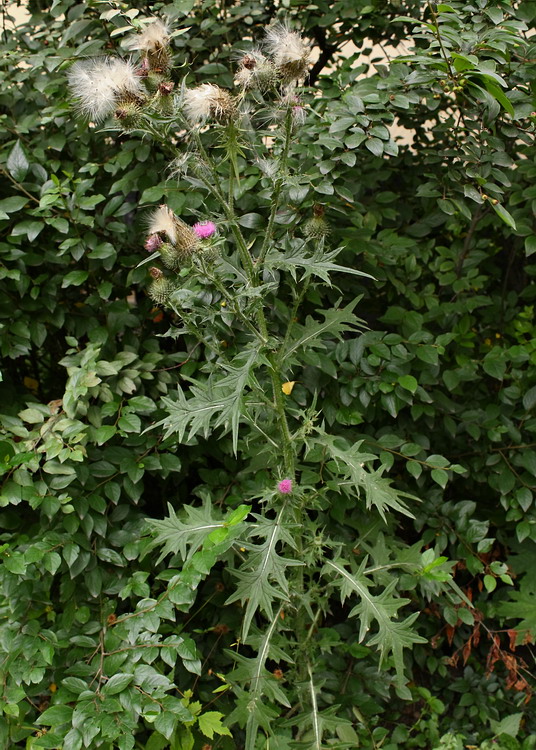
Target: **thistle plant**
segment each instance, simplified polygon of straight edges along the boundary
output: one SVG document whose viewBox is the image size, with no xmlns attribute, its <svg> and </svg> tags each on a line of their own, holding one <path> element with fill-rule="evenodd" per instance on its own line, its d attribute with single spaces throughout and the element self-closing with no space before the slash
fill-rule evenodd
<svg viewBox="0 0 536 750">
<path fill-rule="evenodd" d="M 403 652 L 423 640 L 416 627 L 417 613 L 400 591 L 433 585 L 437 591 L 454 587 L 448 572 L 435 573 L 428 555 L 424 566 L 418 545 L 384 548 L 383 533 L 402 515 L 411 516 L 412 497 L 392 487 L 375 455 L 365 451 L 350 429 L 327 432 L 316 375 L 323 367 L 322 351 L 353 345 L 364 325 L 355 312 L 359 299 L 342 300 L 327 309 L 316 309 L 321 286 L 331 290 L 345 273 L 365 277 L 366 273 L 336 261 L 345 248 L 330 245 L 329 225 L 322 204 L 304 204 L 289 224 L 286 213 L 293 186 L 305 179 L 292 152 L 313 101 L 313 93 L 304 87 L 311 51 L 298 33 L 281 24 L 270 27 L 260 47 L 240 52 L 233 91 L 206 80 L 198 85 L 173 80 L 170 27 L 157 19 L 127 44 L 133 59 L 107 58 L 74 63 L 69 78 L 78 113 L 99 123 L 111 116 L 120 130 L 145 134 L 169 154 L 171 174 L 206 195 L 204 214 L 179 216 L 165 203 L 154 210 L 140 243 L 140 268 L 149 267 L 146 292 L 167 314 L 170 325 L 168 335 L 181 341 L 199 365 L 188 377 L 178 375 L 175 395 L 162 399 L 163 413 L 153 426 L 197 456 L 210 439 L 217 438 L 216 461 L 233 469 L 232 491 L 201 483 L 192 489 L 197 500 L 186 504 L 171 496 L 167 518 L 148 520 L 145 555 L 161 550 L 158 561 L 167 560 L 166 585 L 130 613 L 119 615 L 112 630 L 119 643 L 139 644 L 151 634 L 151 644 L 171 631 L 159 618 L 179 619 L 172 632 L 183 634 L 188 618 L 179 615 L 193 610 L 202 582 L 221 578 L 225 593 L 213 624 L 230 630 L 229 649 L 219 655 L 221 687 L 214 684 L 193 653 L 202 696 L 213 691 L 226 718 L 220 732 L 230 747 L 260 748 L 285 747 L 319 748 L 338 735 L 338 748 L 355 746 L 344 732 L 357 719 L 346 706 L 332 705 L 323 695 L 325 665 L 336 645 L 329 627 L 331 609 L 344 606 L 361 648 L 377 652 L 383 690 L 394 689 L 402 698 L 411 698 Z M 157 711 L 172 747 L 193 747 L 192 723 L 174 704 L 161 702 Z M 260 178 L 263 213 L 247 213 L 247 179 L 253 172 Z"/>
</svg>

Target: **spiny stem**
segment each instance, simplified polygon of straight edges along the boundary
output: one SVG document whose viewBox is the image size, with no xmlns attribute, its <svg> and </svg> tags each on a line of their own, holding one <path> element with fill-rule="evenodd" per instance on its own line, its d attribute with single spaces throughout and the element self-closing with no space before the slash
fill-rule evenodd
<svg viewBox="0 0 536 750">
<path fill-rule="evenodd" d="M 272 383 L 274 399 L 274 405 L 278 420 L 281 437 L 281 445 L 283 457 L 283 464 L 287 475 L 289 479 L 294 479 L 295 469 L 295 462 L 293 446 L 286 413 L 282 387 L 282 383 L 279 371 L 279 364 L 278 359 L 274 352 L 267 356 L 270 363 L 270 375 Z"/>
<path fill-rule="evenodd" d="M 270 245 L 272 239 L 275 222 L 279 205 L 279 200 L 283 187 L 291 141 L 292 129 L 292 108 L 288 105 L 285 121 L 285 130 L 283 150 L 280 161 L 279 172 L 276 182 L 272 199 L 272 206 L 267 228 L 260 253 L 256 263 L 258 269 L 261 268 Z"/>
</svg>

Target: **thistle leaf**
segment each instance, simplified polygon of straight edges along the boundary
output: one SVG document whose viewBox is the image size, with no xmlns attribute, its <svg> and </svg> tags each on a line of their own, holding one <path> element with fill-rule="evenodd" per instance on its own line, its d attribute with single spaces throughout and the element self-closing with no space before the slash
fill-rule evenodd
<svg viewBox="0 0 536 750">
<path fill-rule="evenodd" d="M 360 298 L 356 298 L 342 309 L 333 308 L 322 312 L 324 318 L 323 322 L 315 321 L 310 315 L 306 320 L 305 325 L 294 324 L 288 344 L 281 356 L 286 359 L 299 349 L 314 348 L 324 348 L 322 337 L 329 335 L 336 338 L 342 338 L 342 334 L 350 331 L 354 332 L 356 327 L 364 323 L 354 314 L 353 310 Z"/>
<path fill-rule="evenodd" d="M 300 561 L 285 558 L 278 554 L 277 545 L 281 542 L 294 547 L 295 543 L 288 529 L 283 526 L 283 514 L 286 506 L 282 506 L 275 521 L 254 514 L 257 523 L 251 526 L 250 536 L 265 538 L 261 544 L 243 542 L 243 546 L 249 550 L 250 554 L 241 569 L 234 571 L 234 575 L 240 580 L 235 593 L 227 600 L 226 604 L 238 601 L 247 602 L 244 617 L 242 635 L 243 641 L 247 638 L 253 617 L 259 608 L 271 618 L 274 600 L 288 601 L 289 597 L 288 582 L 286 572 L 288 567 L 303 565 Z"/>
<path fill-rule="evenodd" d="M 220 365 L 229 374 L 218 378 L 212 374 L 205 383 L 193 380 L 189 390 L 189 399 L 178 385 L 177 399 L 163 398 L 169 412 L 164 419 L 154 425 L 154 427 L 164 426 L 167 436 L 178 432 L 179 442 L 183 441 L 187 434 L 187 441 L 198 434 L 208 437 L 212 431 L 220 427 L 232 432 L 233 450 L 237 454 L 239 422 L 245 418 L 247 386 L 257 386 L 253 372 L 259 361 L 259 349 L 253 348 L 236 356 L 231 363 Z"/>
<path fill-rule="evenodd" d="M 373 471 L 367 468 L 366 463 L 376 458 L 374 455 L 360 452 L 361 441 L 356 443 L 349 447 L 346 446 L 346 441 L 338 436 L 329 435 L 320 431 L 315 442 L 326 448 L 342 476 L 346 478 L 358 494 L 363 490 L 367 509 L 376 508 L 384 521 L 386 520 L 386 511 L 390 509 L 400 512 L 410 517 L 414 517 L 401 498 L 417 499 L 410 494 L 398 491 L 391 487 L 390 481 L 382 477 L 383 468 Z"/>
<path fill-rule="evenodd" d="M 393 590 L 396 585 L 395 579 L 378 595 L 372 594 L 370 588 L 375 584 L 363 574 L 368 560 L 365 559 L 356 573 L 350 573 L 344 566 L 343 561 L 327 562 L 322 569 L 322 575 L 336 575 L 334 585 L 340 586 L 342 602 L 353 593 L 357 593 L 361 601 L 350 611 L 349 616 L 360 616 L 359 642 L 363 641 L 370 630 L 373 620 L 377 626 L 377 632 L 368 639 L 368 646 L 378 646 L 381 657 L 380 667 L 391 652 L 395 666 L 398 687 L 404 690 L 405 683 L 403 657 L 403 649 L 412 647 L 413 643 L 425 643 L 426 641 L 411 628 L 419 613 L 414 613 L 404 620 L 395 619 L 399 609 L 411 600 L 393 596 Z"/>
<path fill-rule="evenodd" d="M 371 275 L 361 271 L 334 263 L 333 261 L 344 248 L 338 248 L 329 252 L 323 251 L 320 245 L 314 255 L 308 255 L 304 244 L 301 248 L 293 249 L 288 253 L 284 253 L 273 251 L 266 257 L 266 266 L 278 269 L 288 270 L 296 282 L 298 276 L 297 269 L 304 269 L 300 279 L 302 282 L 313 275 L 319 277 L 331 287 L 330 273 L 344 273 L 374 279 Z"/>
<path fill-rule="evenodd" d="M 206 502 L 202 507 L 183 506 L 184 520 L 178 517 L 172 506 L 168 504 L 169 518 L 159 519 L 152 519 L 148 521 L 151 530 L 155 533 L 155 537 L 148 550 L 158 546 L 164 546 L 158 559 L 157 564 L 168 554 L 179 554 L 184 561 L 190 559 L 194 554 L 217 529 L 225 532 L 224 536 L 219 535 L 217 541 L 221 543 L 228 540 L 226 546 L 229 547 L 243 525 L 240 521 L 236 523 L 232 517 L 235 511 L 231 511 L 229 518 L 231 523 L 224 519 L 213 517 L 214 509 Z"/>
</svg>

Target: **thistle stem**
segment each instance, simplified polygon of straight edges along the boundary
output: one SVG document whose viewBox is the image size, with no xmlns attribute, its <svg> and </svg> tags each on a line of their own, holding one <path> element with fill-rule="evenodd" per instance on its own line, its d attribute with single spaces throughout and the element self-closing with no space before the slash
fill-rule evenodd
<svg viewBox="0 0 536 750">
<path fill-rule="evenodd" d="M 275 222 L 279 205 L 279 201 L 284 183 L 284 179 L 285 175 L 290 147 L 292 131 L 292 108 L 288 105 L 285 121 L 285 129 L 283 149 L 280 161 L 279 172 L 276 182 L 272 199 L 272 206 L 267 228 L 261 250 L 256 263 L 257 269 L 261 268 L 269 248 L 272 239 Z"/>
</svg>

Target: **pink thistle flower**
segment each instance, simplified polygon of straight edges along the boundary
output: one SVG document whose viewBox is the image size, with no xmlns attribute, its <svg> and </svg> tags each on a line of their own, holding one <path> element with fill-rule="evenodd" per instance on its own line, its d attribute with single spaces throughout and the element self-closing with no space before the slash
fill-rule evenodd
<svg viewBox="0 0 536 750">
<path fill-rule="evenodd" d="M 144 245 L 145 249 L 149 252 L 154 252 L 160 248 L 163 242 L 158 234 L 154 233 L 149 236 L 146 241 Z"/>
<path fill-rule="evenodd" d="M 283 494 L 290 494 L 292 491 L 292 480 L 290 479 L 282 479 L 278 484 L 278 490 Z"/>
<path fill-rule="evenodd" d="M 214 235 L 217 229 L 216 225 L 211 221 L 197 222 L 193 227 L 195 233 L 199 239 L 207 239 Z"/>
</svg>

